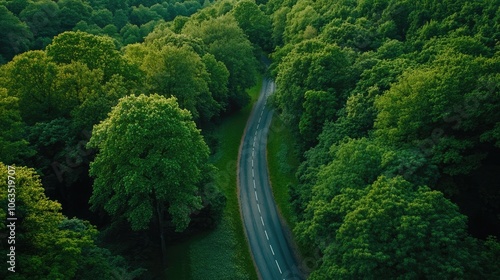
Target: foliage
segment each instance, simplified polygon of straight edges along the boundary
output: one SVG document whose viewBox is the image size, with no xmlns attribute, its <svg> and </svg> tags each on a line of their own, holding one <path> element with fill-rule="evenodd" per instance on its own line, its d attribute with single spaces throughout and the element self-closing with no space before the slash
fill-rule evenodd
<svg viewBox="0 0 500 280">
<path fill-rule="evenodd" d="M 33 124 L 37 121 L 45 121 L 50 119 L 64 116 L 66 112 L 64 107 L 65 103 L 62 99 L 60 92 L 55 92 L 51 90 L 57 74 L 56 64 L 50 60 L 44 52 L 40 51 L 30 51 L 15 57 L 5 68 L 5 86 L 8 90 L 10 95 L 17 97 L 19 100 L 19 106 L 21 115 L 24 121 L 29 124 Z"/>
<path fill-rule="evenodd" d="M 16 54 L 28 50 L 30 41 L 32 34 L 26 24 L 22 22 L 10 11 L 6 7 L 2 5 L 0 8 L 0 35 L 1 33 L 0 40 L 0 53 L 1 57 L 0 64 L 2 59 L 9 60 Z"/>
<path fill-rule="evenodd" d="M 112 75 L 117 74 L 132 80 L 137 78 L 133 68 L 127 64 L 116 49 L 114 42 L 110 38 L 88 34 L 83 32 L 78 31 L 76 32 L 66 32 L 59 35 L 54 38 L 52 43 L 47 48 L 47 55 L 55 62 L 61 64 L 68 64 L 77 61 L 86 65 L 90 70 L 101 69 L 104 73 L 104 78 L 109 79 Z"/>
<path fill-rule="evenodd" d="M 298 219 L 294 233 L 305 248 L 316 248 L 317 265 L 311 275 L 311 279 L 406 278 L 476 278 L 478 274 L 490 279 L 498 271 L 498 266 L 480 255 L 496 255 L 496 242 L 475 239 L 500 234 L 500 226 L 498 201 L 499 193 L 494 173 L 498 172 L 499 122 L 498 94 L 499 82 L 498 45 L 493 43 L 498 37 L 500 11 L 494 1 L 475 2 L 467 1 L 352 1 L 270 0 L 264 9 L 272 20 L 272 36 L 275 49 L 271 73 L 276 77 L 277 91 L 272 102 L 301 145 L 298 151 L 303 158 L 296 175 L 299 182 L 289 187 L 292 206 Z M 407 223 L 403 232 L 401 226 L 409 214 L 421 223 Z M 458 214 L 456 204 L 469 220 Z M 429 244 L 424 239 L 438 238 Z M 450 224 L 439 216 L 448 217 Z"/>
<path fill-rule="evenodd" d="M 223 62 L 229 72 L 228 88 L 229 90 L 229 103 L 231 110 L 236 110 L 242 108 L 248 101 L 248 96 L 244 90 L 254 84 L 257 71 L 257 63 L 252 51 L 252 47 L 245 34 L 232 16 L 225 16 L 200 22 L 191 21 L 186 24 L 181 32 L 196 38 L 200 38 L 207 47 L 208 52 L 212 54 L 218 60 Z"/>
<path fill-rule="evenodd" d="M 153 1 L 138 3 L 134 1 L 119 1 L 115 0 L 101 1 L 65 0 L 60 1 L 46 0 L 39 1 L 27 0 L 1 0 L 0 5 L 0 12 L 1 24 L 0 31 L 2 44 L 0 44 L 0 56 L 8 62 L 16 55 L 31 49 L 42 49 L 49 44 L 54 36 L 65 31 L 77 30 L 86 32 L 96 35 L 107 35 L 115 39 L 117 44 L 124 45 L 141 42 L 148 32 L 137 33 L 132 37 L 129 31 L 131 27 L 146 31 L 158 22 L 172 20 L 178 15 L 189 16 L 202 8 L 201 2 L 197 1 L 176 0 L 159 2 Z"/>
<path fill-rule="evenodd" d="M 245 23 L 245 8 L 236 13 L 246 30 L 242 29 L 234 18 L 235 3 L 228 1 L 212 6 L 209 0 L 203 3 L 207 10 L 192 18 L 187 17 L 202 7 L 199 1 L 141 1 L 125 1 L 71 0 L 59 1 L 1 0 L 0 6 L 3 40 L 0 51 L 0 84 L 0 104 L 5 107 L 0 116 L 4 125 L 0 140 L 0 156 L 2 161 L 10 164 L 17 163 L 35 167 L 41 178 L 47 195 L 62 202 L 65 212 L 84 217 L 92 217 L 105 226 L 124 217 L 129 219 L 134 229 L 160 229 L 160 237 L 184 236 L 215 227 L 222 219 L 227 200 L 215 182 L 217 171 L 207 162 L 208 150 L 196 125 L 207 135 L 224 117 L 245 105 L 249 98 L 245 90 L 254 83 L 257 72 L 256 49 L 268 39 L 266 35 L 253 45 L 245 32 L 256 34 L 252 27 L 268 34 L 265 16 L 256 5 L 249 5 L 251 10 L 260 12 L 257 17 Z M 138 126 L 131 133 L 149 143 L 132 164 L 148 160 L 155 171 L 159 162 L 168 167 L 166 172 L 154 171 L 158 189 L 151 189 L 151 212 L 142 198 L 150 194 L 140 193 L 128 200 L 126 191 L 120 198 L 127 202 L 106 206 L 109 201 L 102 197 L 96 208 L 107 210 L 116 206 L 116 215 L 98 217 L 87 212 L 87 199 L 91 194 L 92 179 L 88 175 L 89 163 L 94 160 L 96 189 L 101 179 L 98 163 L 103 153 L 96 139 L 108 133 L 94 132 L 90 146 L 86 146 L 93 126 L 103 126 L 114 116 L 124 122 L 137 123 L 133 116 L 111 110 L 119 107 L 119 100 L 127 100 L 139 93 L 148 93 L 142 99 L 178 100 L 159 103 L 169 107 L 175 120 L 158 117 L 146 130 L 158 133 L 152 136 Z M 68 274 L 78 274 L 80 278 L 132 278 L 140 274 L 141 270 L 131 271 L 120 257 L 113 256 L 107 250 L 90 245 L 82 249 L 75 267 L 73 259 L 68 258 Z M 61 227 L 79 234 L 57 235 L 53 239 L 87 238 L 80 233 L 91 227 L 85 222 L 64 218 Z M 174 143 L 162 150 L 150 139 L 165 139 L 165 130 L 157 128 L 172 125 Z M 154 119 L 164 109 L 145 110 L 144 120 Z M 199 24 L 208 26 L 204 32 L 184 30 L 184 26 L 195 26 Z M 174 150 L 178 155 L 177 160 L 167 160 L 161 155 Z M 122 178 L 133 184 L 141 174 L 131 174 Z M 178 178 L 167 188 L 163 177 Z M 104 194 L 111 189 L 105 180 L 100 189 Z M 67 277 L 58 275 L 58 264 L 54 264 L 54 279 Z M 154 215 L 155 220 L 139 218 L 143 213 Z M 186 15 L 171 23 L 163 23 L 163 20 L 171 20 L 177 15 Z M 53 248 L 53 256 L 64 247 Z M 188 229 L 180 235 L 172 231 Z M 191 150 L 194 146 L 198 147 L 198 153 Z M 123 158 L 132 159 L 125 152 Z"/>
<path fill-rule="evenodd" d="M 278 68 L 277 84 L 278 90 L 276 94 L 275 101 L 282 114 L 285 121 L 292 125 L 292 129 L 299 127 L 301 141 L 304 150 L 314 145 L 320 130 L 325 121 L 334 120 L 338 109 L 344 98 L 344 92 L 350 83 L 350 68 L 348 56 L 338 46 L 327 44 L 315 39 L 311 39 L 298 44 L 283 59 Z M 324 107 L 311 109 L 316 106 Z"/>
<path fill-rule="evenodd" d="M 8 163 L 19 163 L 22 158 L 32 155 L 35 151 L 28 149 L 28 142 L 24 139 L 24 135 L 26 127 L 22 122 L 19 112 L 18 103 L 18 98 L 10 96 L 8 96 L 6 89 L 0 87 L 0 125 L 1 123 L 0 132 L 0 161 Z"/>
<path fill-rule="evenodd" d="M 110 255 L 108 251 L 95 246 L 95 238 L 98 231 L 88 222 L 74 218 L 70 220 L 61 214 L 61 205 L 57 202 L 50 200 L 46 197 L 38 175 L 31 169 L 25 167 L 15 166 L 15 199 L 16 235 L 15 242 L 16 264 L 16 273 L 12 273 L 6 270 L 2 271 L 2 279 L 73 279 L 78 276 L 82 276 L 82 279 L 91 279 L 82 274 L 77 273 L 93 261 L 88 252 L 93 251 L 96 258 L 103 261 L 102 267 L 94 267 L 96 273 L 111 276 L 114 269 L 109 261 L 115 257 Z M 2 202 L 2 216 L 6 218 L 8 200 L 7 181 L 8 167 L 1 162 L 0 167 L 2 179 L 2 187 L 0 193 L 0 198 Z M 124 275 L 129 274 L 123 262 L 121 264 L 115 263 L 117 269 L 123 269 Z M 2 242 L 1 253 L 6 254 L 11 247 Z M 6 229 L 6 225 L 2 223 L 2 229 Z"/>
<path fill-rule="evenodd" d="M 435 277 L 446 278 L 451 276 L 462 278 L 471 258 L 466 246 L 466 218 L 458 212 L 457 206 L 447 200 L 439 191 L 432 191 L 426 187 L 415 188 L 411 184 L 399 177 L 391 179 L 380 177 L 366 190 L 366 194 L 359 200 L 354 202 L 351 210 L 346 214 L 333 242 L 325 250 L 324 265 L 332 262 L 333 266 L 322 266 L 311 275 L 310 279 L 341 278 L 355 279 L 369 275 L 375 279 L 382 277 L 392 279 L 424 278 Z"/>
<path fill-rule="evenodd" d="M 221 109 L 219 105 L 213 98 L 209 90 L 208 83 L 210 78 L 202 59 L 199 55 L 195 53 L 188 47 L 176 47 L 167 45 L 158 50 L 152 50 L 147 53 L 142 60 L 141 69 L 146 73 L 148 88 L 150 92 L 158 93 L 166 97 L 168 97 L 172 95 L 176 97 L 181 107 L 190 111 L 195 120 L 203 119 L 210 120 L 213 116 L 218 114 Z"/>
<path fill-rule="evenodd" d="M 99 152 L 91 165 L 90 174 L 95 177 L 94 189 L 91 201 L 93 209 L 103 208 L 113 217 L 126 217 L 133 230 L 148 229 L 153 217 L 164 219 L 160 209 L 167 208 L 177 231 L 182 231 L 188 226 L 192 212 L 202 207 L 197 185 L 200 179 L 202 169 L 208 157 L 208 149 L 194 123 L 189 112 L 181 109 L 174 98 L 167 99 L 158 95 L 123 97 L 106 120 L 94 127 L 93 134 L 88 146 L 98 148 Z M 109 176 L 111 170 L 114 176 Z"/>
<path fill-rule="evenodd" d="M 488 133 L 495 125 L 500 116 L 493 111 L 485 110 L 478 110 L 479 101 L 484 108 L 491 108 L 498 98 L 485 90 L 480 83 L 485 79 L 490 79 L 492 69 L 499 69 L 495 59 L 474 58 L 468 55 L 456 53 L 447 53 L 438 57 L 432 67 L 410 71 L 403 74 L 399 82 L 394 84 L 391 89 L 377 99 L 375 105 L 379 112 L 375 125 L 377 129 L 376 134 L 386 141 L 393 143 L 409 143 L 430 149 L 433 161 L 442 167 L 445 174 L 455 175 L 469 173 L 480 166 L 480 161 L 488 155 L 484 151 L 473 149 L 479 145 L 481 134 Z M 480 119 L 483 124 L 480 131 L 476 131 L 476 126 Z M 429 137 L 433 137 L 431 147 L 426 147 Z"/>
<path fill-rule="evenodd" d="M 271 51 L 271 23 L 270 18 L 263 13 L 259 8 L 255 2 L 250 0 L 243 1 L 239 1 L 235 6 L 232 11 L 233 15 L 239 26 L 243 30 L 250 40 L 254 45 L 259 46 L 266 51 Z"/>
</svg>

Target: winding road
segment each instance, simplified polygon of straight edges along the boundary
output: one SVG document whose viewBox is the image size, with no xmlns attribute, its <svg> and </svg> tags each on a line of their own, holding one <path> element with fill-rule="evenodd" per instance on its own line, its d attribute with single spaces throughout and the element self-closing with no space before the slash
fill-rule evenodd
<svg viewBox="0 0 500 280">
<path fill-rule="evenodd" d="M 270 78 L 264 78 L 260 94 L 248 121 L 240 148 L 238 163 L 238 181 L 240 200 L 240 208 L 247 238 L 260 279 L 266 280 L 283 279 L 292 280 L 304 279 L 300 271 L 291 246 L 285 234 L 270 187 L 266 155 L 267 136 L 272 118 L 273 112 L 267 105 L 267 97 L 275 91 L 275 83 Z"/>
</svg>

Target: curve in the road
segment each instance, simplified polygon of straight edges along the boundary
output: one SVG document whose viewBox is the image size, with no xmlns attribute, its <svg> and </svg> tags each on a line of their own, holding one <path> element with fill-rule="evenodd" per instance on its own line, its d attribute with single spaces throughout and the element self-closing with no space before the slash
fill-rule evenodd
<svg viewBox="0 0 500 280">
<path fill-rule="evenodd" d="M 281 222 L 271 190 L 267 166 L 266 151 L 267 137 L 273 113 L 267 106 L 267 97 L 275 91 L 275 83 L 270 79 L 264 78 L 260 94 L 248 121 L 240 148 L 238 163 L 238 182 L 241 214 L 250 247 L 260 278 L 264 280 L 285 279 L 289 280 L 304 279 L 301 273 L 291 246 L 286 236 L 285 231 Z"/>
</svg>

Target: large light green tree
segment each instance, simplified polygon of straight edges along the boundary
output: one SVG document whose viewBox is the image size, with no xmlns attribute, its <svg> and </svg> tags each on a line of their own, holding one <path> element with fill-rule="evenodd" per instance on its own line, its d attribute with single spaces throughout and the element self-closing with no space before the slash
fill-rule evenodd
<svg viewBox="0 0 500 280">
<path fill-rule="evenodd" d="M 194 119 L 198 121 L 199 119 L 210 120 L 214 115 L 218 114 L 220 107 L 213 98 L 208 86 L 208 82 L 210 77 L 200 56 L 192 50 L 188 46 L 178 47 L 167 45 L 158 50 L 153 48 L 147 48 L 147 53 L 142 62 L 141 69 L 146 73 L 147 79 L 148 89 L 152 92 L 160 94 L 166 97 L 175 96 L 179 104 L 182 108 L 187 109 L 192 113 Z"/>
<path fill-rule="evenodd" d="M 494 134 L 495 127 L 500 119 L 500 114 L 496 108 L 500 97 L 496 91 L 500 80 L 498 74 L 491 74 L 500 69 L 500 60 L 496 58 L 473 57 L 450 49 L 447 49 L 439 53 L 431 65 L 424 66 L 405 72 L 397 83 L 393 84 L 387 92 L 376 99 L 375 103 L 378 113 L 375 123 L 375 135 L 387 143 L 406 143 L 417 147 L 443 169 L 443 173 L 451 175 L 467 174 L 481 165 L 481 161 L 488 155 L 487 149 L 481 148 L 480 142 L 494 141 L 496 137 L 487 137 Z"/>
<path fill-rule="evenodd" d="M 91 165 L 90 174 L 95 178 L 91 200 L 92 209 L 104 209 L 114 220 L 122 216 L 128 220 L 133 230 L 145 230 L 156 220 L 160 229 L 160 235 L 163 250 L 165 249 L 164 232 L 168 219 L 172 222 L 177 231 L 183 231 L 190 224 L 190 216 L 194 211 L 202 208 L 202 201 L 198 184 L 202 176 L 202 171 L 207 164 L 209 150 L 188 111 L 180 108 L 175 98 L 167 98 L 156 94 L 148 96 L 130 96 L 122 98 L 106 120 L 95 126 L 88 147 L 98 149 L 98 153 Z"/>
<path fill-rule="evenodd" d="M 63 99 L 60 92 L 56 92 L 51 89 L 57 75 L 57 66 L 43 51 L 29 51 L 15 57 L 12 61 L 3 67 L 4 79 L 4 87 L 8 89 L 9 95 L 19 98 L 19 107 L 21 116 L 26 123 L 30 125 L 40 121 L 44 121 L 59 117 L 63 114 L 63 109 L 66 103 Z"/>
<path fill-rule="evenodd" d="M 62 33 L 55 37 L 50 45 L 46 49 L 47 56 L 55 62 L 59 64 L 69 64 L 74 61 L 80 62 L 86 65 L 90 70 L 101 69 L 104 73 L 104 78 L 106 81 L 116 74 L 120 75 L 126 78 L 129 83 L 134 82 L 139 82 L 139 73 L 137 68 L 132 65 L 128 64 L 117 49 L 115 42 L 110 37 L 98 36 L 79 31 L 70 31 Z"/>
</svg>

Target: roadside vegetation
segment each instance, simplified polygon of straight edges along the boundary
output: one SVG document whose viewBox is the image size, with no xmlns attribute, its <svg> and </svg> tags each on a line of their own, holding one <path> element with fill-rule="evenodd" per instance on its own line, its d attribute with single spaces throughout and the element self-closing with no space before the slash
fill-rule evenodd
<svg viewBox="0 0 500 280">
<path fill-rule="evenodd" d="M 291 186 L 298 183 L 295 174 L 300 163 L 296 148 L 297 144 L 291 132 L 286 126 L 277 114 L 274 114 L 269 131 L 267 149 L 267 156 L 269 172 L 273 195 L 281 215 L 286 221 L 290 228 L 294 228 L 297 218 L 291 206 L 289 190 Z"/>
<path fill-rule="evenodd" d="M 240 111 L 228 117 L 213 131 L 213 135 L 219 143 L 218 150 L 210 157 L 210 162 L 217 167 L 216 177 L 217 182 L 227 199 L 226 207 L 221 221 L 218 227 L 213 230 L 194 236 L 178 244 L 173 245 L 169 255 L 177 264 L 167 271 L 167 277 L 173 279 L 256 279 L 257 276 L 246 239 L 240 214 L 237 193 L 237 162 L 239 147 L 247 121 L 254 103 L 257 99 L 262 83 L 262 78 L 259 78 L 257 84 L 247 91 L 250 97 L 250 103 Z"/>
<path fill-rule="evenodd" d="M 0 279 L 165 279 L 256 279 L 256 275 L 243 230 L 236 192 L 237 156 L 243 130 L 261 85 L 262 57 L 272 58 L 269 73 L 278 87 L 267 103 L 276 109 L 270 131 L 267 155 L 274 197 L 307 260 L 309 279 L 428 279 L 500 279 L 500 192 L 498 176 L 500 169 L 500 10 L 498 0 L 471 1 L 465 0 L 146 0 L 0 0 L 0 179 L 0 217 L 7 218 L 10 190 L 7 172 L 16 169 L 16 250 L 18 274 L 0 271 Z M 12 249 L 2 241 L 0 255 L 6 256 Z"/>
<path fill-rule="evenodd" d="M 85 236 L 86 243 L 72 246 L 61 244 L 46 248 L 51 254 L 41 254 L 38 261 L 23 261 L 23 268 L 17 275 L 0 273 L 2 279 L 36 278 L 45 279 L 71 279 L 87 266 L 92 253 L 103 261 L 101 274 L 146 279 L 163 278 L 165 270 L 184 279 L 207 277 L 214 279 L 254 279 L 256 275 L 243 233 L 236 193 L 236 162 L 239 143 L 252 103 L 260 88 L 257 79 L 261 69 L 258 60 L 265 49 L 269 51 L 268 38 L 263 37 L 270 29 L 270 21 L 254 2 L 224 1 L 212 4 L 208 1 L 151 1 L 147 3 L 104 1 L 12 1 L 0 1 L 2 46 L 0 50 L 0 120 L 4 126 L 0 134 L 0 161 L 10 166 L 29 167 L 32 178 L 41 178 L 35 185 L 39 191 L 42 185 L 48 200 L 54 203 L 54 218 L 46 226 L 59 235 Z M 60 272 L 56 262 L 53 268 L 39 268 L 40 264 L 62 260 L 64 255 L 58 251 L 72 249 L 76 261 L 70 271 Z M 44 244 L 19 245 L 17 254 L 27 256 Z M 20 232 L 37 236 L 39 229 L 23 222 L 18 228 Z M 17 201 L 29 209 L 37 208 L 36 202 L 27 200 L 28 194 Z M 111 34 L 118 19 L 125 22 L 119 37 Z M 90 24 L 105 25 L 105 35 Z M 19 212 L 21 222 L 30 216 L 29 212 Z M 116 262 L 120 275 L 106 262 Z M 220 251 L 214 259 L 214 246 L 218 244 Z M 194 240 L 184 247 L 177 245 L 187 240 Z M 7 201 L 7 193 L 2 192 L 1 201 Z M 83 279 L 92 279 L 90 274 L 82 274 Z M 8 253 L 4 243 L 0 250 Z M 170 253 L 183 251 L 182 256 Z M 97 225 L 97 229 L 85 220 Z"/>
<path fill-rule="evenodd" d="M 498 91 L 500 87 L 499 28 L 500 11 L 497 1 L 353 1 L 269 0 L 266 5 L 266 13 L 272 18 L 274 50 L 272 72 L 278 86 L 271 102 L 296 141 L 300 163 L 296 175 L 298 183 L 289 185 L 290 203 L 297 218 L 294 229 L 298 243 L 314 252 L 310 265 L 310 279 L 417 278 L 440 278 L 491 279 L 500 277 L 500 266 L 490 260 L 500 253 L 497 239 L 500 235 L 498 172 L 500 164 L 499 126 L 500 116 Z"/>
</svg>

